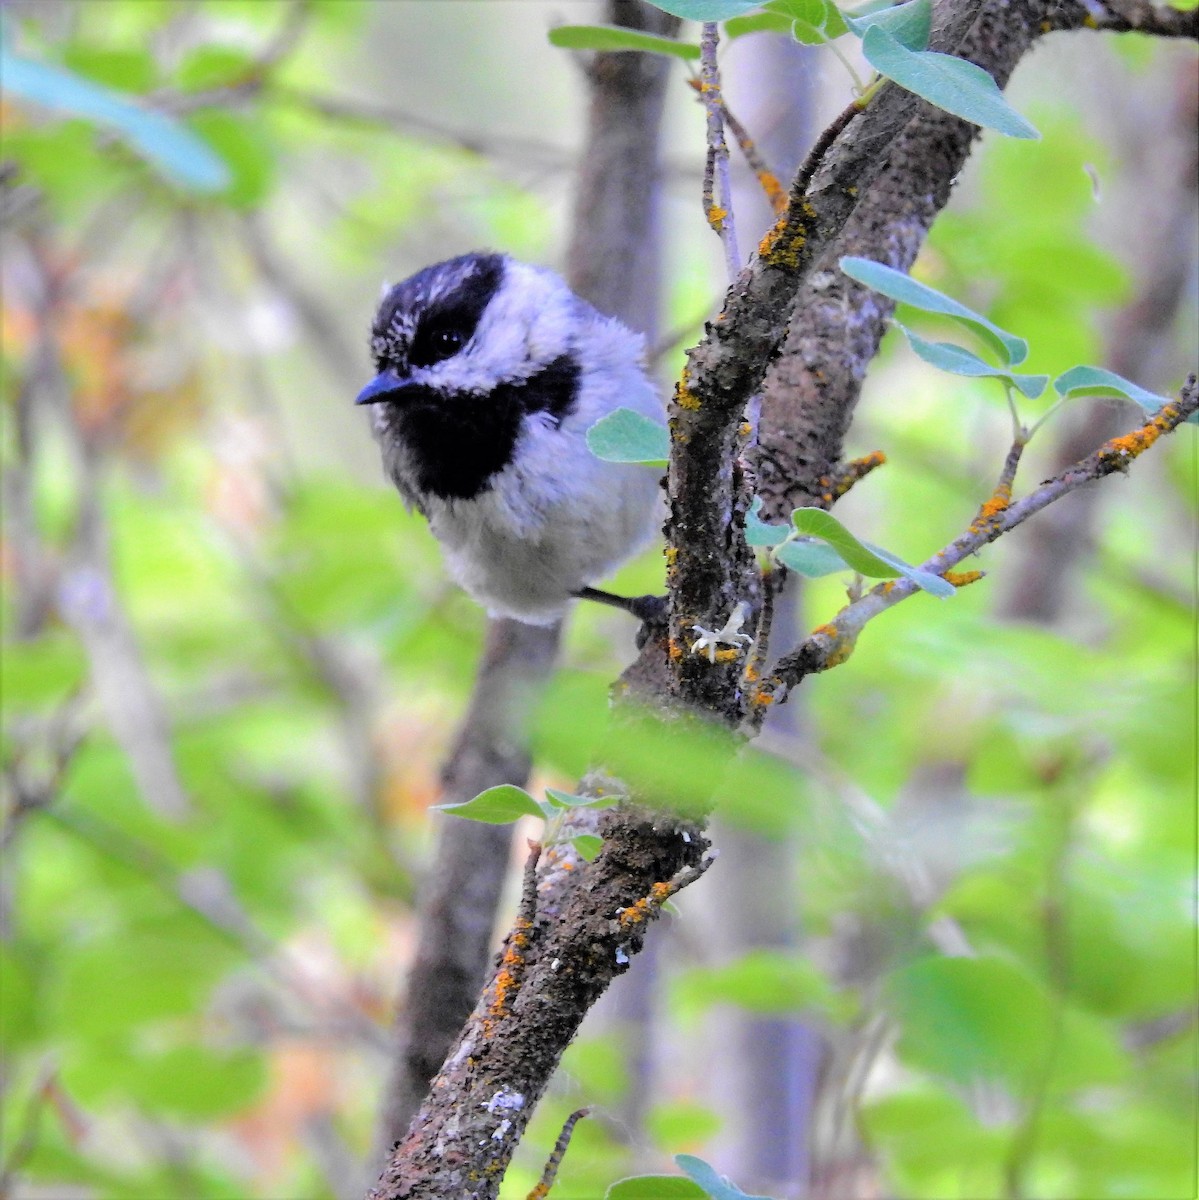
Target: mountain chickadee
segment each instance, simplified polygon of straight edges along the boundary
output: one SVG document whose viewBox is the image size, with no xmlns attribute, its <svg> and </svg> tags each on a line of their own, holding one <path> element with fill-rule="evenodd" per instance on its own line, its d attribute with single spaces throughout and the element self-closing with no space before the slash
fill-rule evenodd
<svg viewBox="0 0 1199 1200">
<path fill-rule="evenodd" d="M 372 406 L 372 427 L 381 447 L 384 467 L 407 504 L 426 517 L 456 581 L 492 614 L 544 625 L 558 619 L 574 596 L 620 602 L 589 587 L 648 539 L 659 478 L 650 470 L 601 461 L 588 450 L 584 434 L 600 418 L 622 405 L 662 422 L 663 404 L 645 372 L 643 338 L 574 295 L 555 273 L 491 253 L 470 253 L 426 268 L 386 291 L 373 325 L 371 346 L 378 372 L 355 401 Z M 638 612 L 635 600 L 621 605 Z"/>
</svg>

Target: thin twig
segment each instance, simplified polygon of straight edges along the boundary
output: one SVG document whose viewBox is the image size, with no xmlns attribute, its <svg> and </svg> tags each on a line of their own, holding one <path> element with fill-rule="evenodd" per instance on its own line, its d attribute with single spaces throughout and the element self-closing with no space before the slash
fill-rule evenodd
<svg viewBox="0 0 1199 1200">
<path fill-rule="evenodd" d="M 787 204 L 787 193 L 775 172 L 770 169 L 757 145 L 744 127 L 729 108 L 722 91 L 716 95 L 723 123 L 732 135 L 748 165 L 753 172 L 776 216 L 782 213 Z M 700 95 L 702 101 L 704 96 L 702 81 L 692 77 L 687 83 Z"/>
<path fill-rule="evenodd" d="M 703 204 L 707 221 L 720 238 L 724 249 L 729 281 L 735 280 L 741 269 L 742 262 L 738 248 L 731 198 L 732 194 L 728 150 L 724 135 L 723 109 L 719 71 L 716 57 L 718 30 L 716 22 L 705 22 L 702 27 L 700 92 L 707 114 L 707 155 L 703 191 Z"/>
<path fill-rule="evenodd" d="M 1068 493 L 1117 471 L 1126 472 L 1133 460 L 1199 409 L 1199 384 L 1192 374 L 1176 400 L 1167 404 L 1139 429 L 1109 440 L 1094 453 L 1044 483 L 1016 503 L 1010 502 L 1010 486 L 1024 444 L 1017 440 L 1009 452 L 997 488 L 962 535 L 920 566 L 921 570 L 945 577 L 953 567 Z M 807 675 L 842 663 L 850 656 L 859 633 L 871 619 L 920 590 L 908 578 L 884 582 L 843 608 L 832 621 L 816 630 L 794 651 L 784 657 L 761 689 L 765 703 L 783 701 L 788 691 Z M 952 581 L 960 585 L 977 580 L 977 573 L 969 572 Z"/>
<path fill-rule="evenodd" d="M 585 1107 L 572 1112 L 567 1119 L 556 1141 L 555 1145 L 543 1171 L 540 1181 L 528 1195 L 527 1200 L 544 1200 L 556 1178 L 559 1167 L 567 1149 L 575 1126 L 580 1119 L 590 1115 L 592 1109 Z"/>
</svg>

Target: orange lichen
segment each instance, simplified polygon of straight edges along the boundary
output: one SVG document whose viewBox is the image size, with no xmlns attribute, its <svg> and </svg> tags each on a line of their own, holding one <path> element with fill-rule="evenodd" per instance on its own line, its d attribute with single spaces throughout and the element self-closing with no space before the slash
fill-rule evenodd
<svg viewBox="0 0 1199 1200">
<path fill-rule="evenodd" d="M 652 885 L 648 895 L 640 899 L 620 913 L 619 922 L 622 928 L 627 928 L 644 922 L 678 890 L 676 884 L 669 882 L 657 882 Z"/>
<path fill-rule="evenodd" d="M 831 644 L 824 662 L 824 669 L 839 665 L 848 659 L 854 648 L 856 635 L 846 636 L 839 630 L 835 624 L 829 623 L 819 627 L 813 631 L 812 637 L 823 637 L 829 639 Z"/>
<path fill-rule="evenodd" d="M 779 180 L 770 170 L 762 169 L 756 173 L 758 181 L 774 211 L 778 213 L 784 212 L 786 205 L 786 193 Z"/>
<path fill-rule="evenodd" d="M 759 243 L 758 252 L 759 258 L 769 266 L 793 269 L 798 266 L 801 252 L 806 242 L 806 227 L 803 222 L 790 219 L 789 214 L 784 212 Z M 802 215 L 809 220 L 814 218 L 815 212 L 806 201 L 801 208 Z"/>
<path fill-rule="evenodd" d="M 735 647 L 728 647 L 714 650 L 714 658 L 716 663 L 727 663 L 736 661 L 742 655 L 742 649 Z"/>
<path fill-rule="evenodd" d="M 675 401 L 680 407 L 689 411 L 697 411 L 700 407 L 700 401 L 689 388 L 689 371 L 684 367 L 675 390 Z"/>
<path fill-rule="evenodd" d="M 851 655 L 855 647 L 855 641 L 851 638 L 845 638 L 835 645 L 825 661 L 825 668 L 829 669 L 843 664 Z"/>
<path fill-rule="evenodd" d="M 679 553 L 678 547 L 673 546 L 665 546 L 663 552 L 668 567 L 672 567 L 676 564 Z"/>
<path fill-rule="evenodd" d="M 496 974 L 492 999 L 488 1007 L 488 1016 L 483 1022 L 483 1034 L 489 1037 L 495 1021 L 503 1018 L 509 1013 L 512 1000 L 519 988 L 525 962 L 524 952 L 528 949 L 532 924 L 526 917 L 518 916 L 514 923 L 513 930 L 501 960 L 500 968 Z"/>
<path fill-rule="evenodd" d="M 728 210 L 718 205 L 714 205 L 708 209 L 706 214 L 709 225 L 714 229 L 718 230 L 722 227 L 724 219 L 728 214 Z"/>
<path fill-rule="evenodd" d="M 977 570 L 958 572 L 948 570 L 941 574 L 942 578 L 958 588 L 966 587 L 984 577 L 984 572 Z"/>
<path fill-rule="evenodd" d="M 1098 453 L 1102 460 L 1130 460 L 1138 456 L 1150 447 L 1168 428 L 1168 424 L 1159 416 L 1140 428 L 1126 435 L 1111 439 Z"/>
<path fill-rule="evenodd" d="M 1001 483 L 990 498 L 984 502 L 969 528 L 971 532 L 979 533 L 994 525 L 1011 504 L 1011 483 Z"/>
<path fill-rule="evenodd" d="M 685 655 L 685 652 L 676 640 L 672 638 L 668 640 L 668 656 L 671 661 L 676 662 L 681 661 Z"/>
</svg>

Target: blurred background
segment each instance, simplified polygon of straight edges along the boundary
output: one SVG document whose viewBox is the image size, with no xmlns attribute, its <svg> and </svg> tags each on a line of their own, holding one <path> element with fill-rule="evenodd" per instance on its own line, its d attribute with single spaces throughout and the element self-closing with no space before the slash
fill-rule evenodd
<svg viewBox="0 0 1199 1200">
<path fill-rule="evenodd" d="M 4 819 L 0 884 L 0 1194 L 34 1200 L 355 1197 L 364 1186 L 391 1052 L 396 989 L 414 945 L 414 897 L 432 838 L 426 810 L 470 690 L 485 619 L 445 578 L 433 540 L 385 483 L 354 395 L 372 373 L 366 338 L 380 286 L 443 257 L 484 246 L 562 268 L 587 105 L 580 63 L 545 40 L 553 24 L 602 19 L 601 6 L 580 0 L 8 0 L 0 10 L 7 54 L 62 73 L 29 79 L 5 60 L 3 110 Z M 568 1111 L 587 1103 L 554 1196 L 596 1198 L 621 1174 L 670 1169 L 672 1153 L 700 1153 L 745 1188 L 788 1197 L 1191 1196 L 1195 1177 L 1195 438 L 1186 429 L 1117 478 L 1075 496 L 986 553 L 987 579 L 946 603 L 919 596 L 871 625 L 848 666 L 809 680 L 763 745 L 798 768 L 792 792 L 735 805 L 715 838 L 726 853 L 582 1031 L 509 1174 L 504 1196 L 527 1194 Z M 985 136 L 915 273 L 1031 341 L 1030 372 L 1100 364 L 1168 395 L 1195 361 L 1196 72 L 1193 48 L 1083 34 L 1049 42 L 1018 71 L 1010 97 L 1044 134 L 1036 144 Z M 961 531 L 994 484 L 1011 431 L 1001 392 L 933 372 L 889 336 L 859 408 L 849 452 L 884 450 L 890 460 L 837 509 L 854 532 L 918 562 Z M 721 251 L 700 210 L 704 117 L 676 62 L 663 130 L 659 224 L 662 306 L 651 348 L 665 387 L 724 291 Z M 760 32 L 737 40 L 724 55 L 728 104 L 784 168 L 851 97 L 835 57 Z M 633 655 L 631 620 L 599 609 L 572 615 L 558 671 L 535 721 L 533 788 L 575 785 L 603 715 L 607 687 Z M 1021 473 L 1032 484 L 1138 420 L 1129 408 L 1081 401 L 1038 436 Z M 218 157 L 216 185 L 167 141 L 105 108 L 116 91 L 194 134 Z M 836 577 L 804 588 L 796 628 L 827 621 L 845 597 Z M 663 586 L 657 547 L 610 582 L 630 594 Z M 742 180 L 744 246 L 767 216 Z M 35 102 L 49 78 L 71 104 Z"/>
</svg>

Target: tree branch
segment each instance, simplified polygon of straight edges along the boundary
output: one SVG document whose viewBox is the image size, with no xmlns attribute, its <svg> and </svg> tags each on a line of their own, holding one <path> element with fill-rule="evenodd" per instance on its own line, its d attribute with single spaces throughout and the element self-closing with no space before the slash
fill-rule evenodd
<svg viewBox="0 0 1199 1200">
<path fill-rule="evenodd" d="M 1130 433 L 1109 440 L 1094 453 L 1046 481 L 1022 500 L 1011 502 L 1012 479 L 1024 444 L 1017 439 L 1009 453 L 996 488 L 964 533 L 921 565 L 921 569 L 946 578 L 962 586 L 979 578 L 975 571 L 963 579 L 953 579 L 952 568 L 1070 492 L 1119 471 L 1126 474 L 1133 460 L 1199 410 L 1199 384 L 1192 373 L 1177 399 L 1164 406 L 1154 417 Z M 821 626 L 796 649 L 780 660 L 772 676 L 762 684 L 762 701 L 779 702 L 807 675 L 839 665 L 848 659 L 863 628 L 872 619 L 920 590 L 915 583 L 906 579 L 879 584 L 840 611 L 832 622 Z"/>
</svg>

